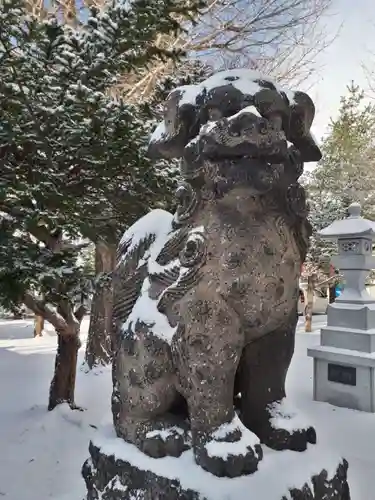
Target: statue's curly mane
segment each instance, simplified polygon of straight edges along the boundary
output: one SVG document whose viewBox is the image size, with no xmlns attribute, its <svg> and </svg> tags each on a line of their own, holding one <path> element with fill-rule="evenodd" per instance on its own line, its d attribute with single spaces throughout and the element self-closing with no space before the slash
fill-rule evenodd
<svg viewBox="0 0 375 500">
<path fill-rule="evenodd" d="M 178 204 L 174 216 L 161 211 L 158 218 L 165 220 L 169 229 L 157 243 L 158 253 L 148 251 L 158 238 L 157 223 L 150 213 L 142 219 L 144 234 L 140 238 L 132 227 L 124 236 L 119 248 L 118 283 L 114 314 L 117 324 L 129 325 L 129 317 L 148 281 L 148 295 L 153 299 L 158 313 L 171 315 L 171 305 L 183 296 L 199 279 L 199 271 L 204 262 L 206 249 L 204 232 L 211 228 L 197 229 L 197 222 L 208 204 L 217 203 L 235 190 L 241 190 L 241 197 L 252 197 L 261 206 L 261 210 L 275 218 L 282 217 L 294 236 L 301 262 L 305 259 L 311 229 L 307 219 L 307 208 L 304 189 L 297 181 L 303 171 L 303 161 L 319 161 L 320 152 L 310 133 L 315 108 L 310 98 L 302 92 L 287 92 L 270 80 L 245 70 L 221 72 L 198 85 L 176 88 L 168 97 L 165 107 L 164 119 L 151 138 L 149 150 L 151 156 L 180 157 L 183 181 L 176 192 Z"/>
</svg>

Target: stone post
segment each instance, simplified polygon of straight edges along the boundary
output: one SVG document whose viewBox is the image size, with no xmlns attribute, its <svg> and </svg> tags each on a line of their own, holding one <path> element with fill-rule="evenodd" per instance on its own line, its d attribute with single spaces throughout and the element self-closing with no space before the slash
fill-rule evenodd
<svg viewBox="0 0 375 500">
<path fill-rule="evenodd" d="M 321 339 L 320 346 L 308 349 L 308 355 L 314 359 L 314 400 L 328 402 L 334 405 L 375 413 L 375 301 L 368 293 L 365 286 L 366 279 L 371 269 L 375 268 L 375 258 L 372 253 L 372 247 L 375 236 L 375 223 L 360 216 L 361 208 L 359 204 L 352 204 L 348 210 L 349 215 L 346 219 L 334 222 L 320 232 L 322 238 L 338 241 L 338 255 L 332 258 L 332 263 L 344 275 L 345 285 L 343 293 L 328 308 L 327 326 L 321 330 Z"/>
</svg>

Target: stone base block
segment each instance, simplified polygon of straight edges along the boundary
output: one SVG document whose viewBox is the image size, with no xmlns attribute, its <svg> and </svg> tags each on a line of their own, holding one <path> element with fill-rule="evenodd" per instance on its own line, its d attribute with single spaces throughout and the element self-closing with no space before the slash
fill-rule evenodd
<svg viewBox="0 0 375 500">
<path fill-rule="evenodd" d="M 315 401 L 326 402 L 339 407 L 343 407 L 362 411 L 375 413 L 375 353 L 369 353 L 323 345 L 307 349 L 308 355 L 314 359 L 314 381 L 313 388 Z"/>
<path fill-rule="evenodd" d="M 347 461 L 330 453 L 320 445 L 310 446 L 306 452 L 301 453 L 288 451 L 276 452 L 263 447 L 264 457 L 259 466 L 259 470 L 254 474 L 233 479 L 216 477 L 205 471 L 195 464 L 191 450 L 184 452 L 179 458 L 167 457 L 160 459 L 148 458 L 135 447 L 115 437 L 113 432 L 100 431 L 89 446 L 90 457 L 83 466 L 82 472 L 87 488 L 87 500 L 314 500 L 350 500 L 349 486 L 347 480 Z"/>
</svg>

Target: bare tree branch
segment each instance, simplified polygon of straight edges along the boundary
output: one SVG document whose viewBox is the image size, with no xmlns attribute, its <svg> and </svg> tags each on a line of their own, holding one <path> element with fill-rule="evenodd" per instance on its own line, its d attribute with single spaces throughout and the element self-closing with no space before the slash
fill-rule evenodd
<svg viewBox="0 0 375 500">
<path fill-rule="evenodd" d="M 319 290 L 319 288 L 330 283 L 333 283 L 343 277 L 342 275 L 335 275 L 333 276 L 332 276 L 319 283 L 315 284 L 315 290 Z"/>
<path fill-rule="evenodd" d="M 157 40 L 157 46 L 162 49 L 179 49 L 184 51 L 189 58 L 202 59 L 215 69 L 232 69 L 236 67 L 245 67 L 276 77 L 280 82 L 292 83 L 296 86 L 312 78 L 317 68 L 316 63 L 317 55 L 328 47 L 336 37 L 337 33 L 328 32 L 323 22 L 324 18 L 329 16 L 332 0 L 208 0 L 206 7 L 197 20 L 195 26 L 180 19 L 186 30 L 178 35 L 160 35 Z M 158 62 L 152 67 L 123 77 L 112 93 L 126 95 L 127 99 L 137 101 L 147 97 L 158 80 L 173 73 L 175 65 L 171 60 Z M 80 11 L 84 8 L 91 7 L 103 8 L 111 0 L 85 0 L 79 3 L 75 0 L 51 0 L 49 8 L 62 15 L 66 23 L 79 24 Z M 44 12 L 43 0 L 25 0 L 33 13 Z"/>
<path fill-rule="evenodd" d="M 331 0 L 317 0 L 313 2 L 309 0 L 209 0 L 206 9 L 197 21 L 197 27 L 189 26 L 186 33 L 181 33 L 178 37 L 164 36 L 159 37 L 158 44 L 163 49 L 181 49 L 194 58 L 202 58 L 216 69 L 232 69 L 236 67 L 245 67 L 277 77 L 281 81 L 298 85 L 303 81 L 310 79 L 316 69 L 316 56 L 334 41 L 337 32 L 328 36 L 322 21 L 329 13 Z M 169 61 L 156 64 L 150 71 L 149 67 L 139 74 L 125 77 L 117 89 L 122 93 L 126 93 L 126 98 L 137 100 L 146 96 L 157 80 L 173 72 L 173 63 Z"/>
<path fill-rule="evenodd" d="M 71 25 L 78 25 L 79 23 L 80 12 L 87 7 L 96 7 L 100 9 L 104 7 L 108 0 L 84 0 L 79 2 L 76 0 L 51 0 L 47 2 L 44 0 L 24 0 L 27 8 L 34 17 L 45 18 L 48 14 L 53 13 L 61 16 L 65 23 Z"/>
</svg>

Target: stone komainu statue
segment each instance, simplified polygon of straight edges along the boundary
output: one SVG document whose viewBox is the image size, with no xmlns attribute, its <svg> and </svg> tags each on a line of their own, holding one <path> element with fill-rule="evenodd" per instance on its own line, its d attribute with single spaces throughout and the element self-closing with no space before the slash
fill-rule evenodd
<svg viewBox="0 0 375 500">
<path fill-rule="evenodd" d="M 321 154 L 310 132 L 315 110 L 312 100 L 303 92 L 286 93 L 271 81 L 246 70 L 233 70 L 216 74 L 199 85 L 176 88 L 167 98 L 164 119 L 151 138 L 149 153 L 153 157 L 180 158 L 183 181 L 177 191 L 178 206 L 174 215 L 162 210 L 154 210 L 135 223 L 124 235 L 118 249 L 118 260 L 114 286 L 114 317 L 115 347 L 112 408 L 116 433 L 152 457 L 177 456 L 192 446 L 196 462 L 215 475 L 232 477 L 255 472 L 262 457 L 261 442 L 274 449 L 306 450 L 307 443 L 316 443 L 315 430 L 308 426 L 292 427 L 289 414 L 285 414 L 285 378 L 293 354 L 297 311 L 299 273 L 306 254 L 310 234 L 304 188 L 298 183 L 305 161 L 319 161 Z"/>
</svg>

